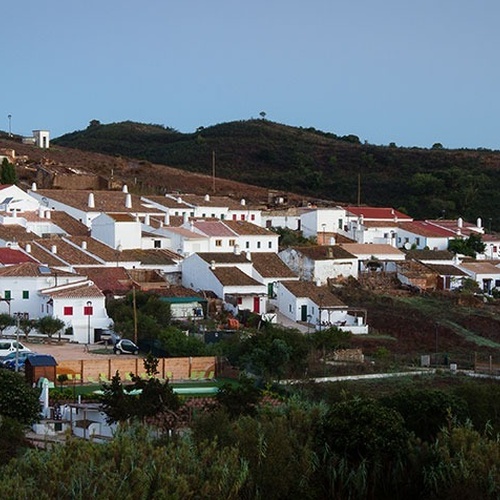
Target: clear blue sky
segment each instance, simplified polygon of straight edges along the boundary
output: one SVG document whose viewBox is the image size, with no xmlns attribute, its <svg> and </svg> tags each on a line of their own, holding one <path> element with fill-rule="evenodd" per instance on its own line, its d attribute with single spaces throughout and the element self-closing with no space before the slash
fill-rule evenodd
<svg viewBox="0 0 500 500">
<path fill-rule="evenodd" d="M 269 120 L 296 126 L 312 127 L 342 135 L 352 133 L 373 144 L 431 147 L 437 141 L 450 148 L 471 147 L 500 148 L 498 121 L 500 114 L 500 28 L 500 2 L 496 0 L 377 0 L 145 0 L 50 0 L 44 1 L 4 2 L 1 11 L 1 41 L 0 129 L 7 131 L 11 121 L 12 132 L 30 136 L 33 129 L 49 129 L 52 137 L 86 128 L 92 118 L 107 123 L 128 120 L 160 124 L 185 132 L 227 121 L 256 118 L 264 110 Z"/>
</svg>

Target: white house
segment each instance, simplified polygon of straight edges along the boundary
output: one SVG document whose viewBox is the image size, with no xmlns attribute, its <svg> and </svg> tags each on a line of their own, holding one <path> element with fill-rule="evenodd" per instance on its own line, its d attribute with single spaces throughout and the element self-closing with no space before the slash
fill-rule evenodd
<svg viewBox="0 0 500 500">
<path fill-rule="evenodd" d="M 410 222 L 399 223 L 397 227 L 397 247 L 408 249 L 412 248 L 417 249 L 447 250 L 450 239 L 455 238 L 455 234 L 449 229 L 444 228 L 427 221 L 414 221 Z"/>
<path fill-rule="evenodd" d="M 130 249 L 136 249 L 141 248 L 142 236 L 142 229 L 141 222 L 135 217 L 128 214 L 120 213 L 102 213 L 93 219 L 91 233 L 92 237 L 104 243 L 112 248 L 119 248 L 123 250 Z"/>
<path fill-rule="evenodd" d="M 196 290 L 203 290 L 210 291 L 226 302 L 228 308 L 234 313 L 242 309 L 247 309 L 257 313 L 265 312 L 267 303 L 267 286 L 259 282 L 252 276 L 253 268 L 252 263 L 245 254 L 225 253 L 206 253 L 192 254 L 182 262 L 182 286 Z"/>
<path fill-rule="evenodd" d="M 26 262 L 24 263 L 0 268 L 0 312 L 6 313 L 29 319 L 36 319 L 47 314 L 44 303 L 38 293 L 41 290 L 58 285 L 68 285 L 85 279 L 80 275 L 47 267 L 34 262 Z"/>
<path fill-rule="evenodd" d="M 380 270 L 391 272 L 395 272 L 396 268 L 395 262 L 404 261 L 406 257 L 405 253 L 398 249 L 388 244 L 370 244 L 346 243 L 341 245 L 343 249 L 356 257 L 359 263 L 359 271 L 365 271 L 368 267 L 372 268 L 375 264 L 379 264 Z"/>
<path fill-rule="evenodd" d="M 302 213 L 300 217 L 301 224 L 300 224 L 303 236 L 307 238 L 316 236 L 318 244 L 329 245 L 335 244 L 335 234 L 341 234 L 348 237 L 346 214 L 346 210 L 341 207 L 334 207 L 332 208 L 312 208 Z"/>
<path fill-rule="evenodd" d="M 43 309 L 46 315 L 51 315 L 64 321 L 69 329 L 61 336 L 72 341 L 84 344 L 91 344 L 101 339 L 100 332 L 111 327 L 112 322 L 107 313 L 105 306 L 105 296 L 92 281 L 86 280 L 80 282 L 46 288 L 39 291 Z"/>
<path fill-rule="evenodd" d="M 330 279 L 354 277 L 358 278 L 358 259 L 348 251 L 338 245 L 328 246 L 317 245 L 315 246 L 293 247 L 282 250 L 278 255 L 285 263 L 301 280 L 310 281 L 321 284 L 325 284 Z"/>
<path fill-rule="evenodd" d="M 224 221 L 224 225 L 230 229 L 237 237 L 237 244 L 242 251 L 249 252 L 267 252 L 278 253 L 279 234 L 246 221 Z"/>
<path fill-rule="evenodd" d="M 333 326 L 346 331 L 350 331 L 355 334 L 368 333 L 368 326 L 366 322 L 366 310 L 350 308 L 329 291 L 328 287 L 318 287 L 314 283 L 302 281 L 283 281 L 277 284 L 277 303 L 280 312 L 293 321 L 306 323 L 312 325 L 315 329 L 319 330 Z"/>
<path fill-rule="evenodd" d="M 494 265 L 494 263 L 487 261 L 464 261 L 459 266 L 459 268 L 466 272 L 472 279 L 478 283 L 478 285 L 485 293 L 490 294 L 495 289 L 500 289 L 500 268 Z"/>
</svg>

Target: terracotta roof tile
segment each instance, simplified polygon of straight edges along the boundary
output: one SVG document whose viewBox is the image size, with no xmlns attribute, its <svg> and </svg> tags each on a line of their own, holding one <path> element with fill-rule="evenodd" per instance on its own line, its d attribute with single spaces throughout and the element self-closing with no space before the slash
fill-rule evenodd
<svg viewBox="0 0 500 500">
<path fill-rule="evenodd" d="M 319 307 L 326 308 L 343 308 L 348 307 L 326 287 L 319 287 L 312 282 L 302 281 L 283 281 L 279 283 L 286 288 L 296 297 L 304 297 L 309 298 L 315 302 Z"/>
<path fill-rule="evenodd" d="M 51 211 L 51 219 L 56 225 L 62 229 L 68 234 L 74 236 L 86 236 L 89 234 L 89 230 L 86 225 L 72 217 L 65 212 L 61 211 Z"/>
<path fill-rule="evenodd" d="M 225 264 L 246 263 L 250 262 L 244 252 L 237 254 L 229 252 L 202 252 L 196 254 L 206 262 L 210 264 L 213 260 L 217 264 Z"/>
<path fill-rule="evenodd" d="M 343 249 L 344 245 L 340 246 L 341 245 L 315 245 L 313 246 L 294 247 L 295 250 L 299 252 L 313 260 L 321 260 L 344 259 L 353 259 L 356 257 L 347 251 L 349 250 Z"/>
<path fill-rule="evenodd" d="M 81 284 L 77 283 L 70 287 L 58 289 L 48 290 L 42 290 L 41 292 L 53 298 L 66 298 L 70 299 L 81 298 L 102 298 L 104 295 L 95 284 L 91 284 L 89 281 L 85 281 Z"/>
<path fill-rule="evenodd" d="M 114 294 L 124 294 L 131 290 L 132 282 L 126 270 L 122 267 L 116 267 L 82 267 L 78 268 L 78 272 L 89 277 L 102 292 L 110 292 Z"/>
<path fill-rule="evenodd" d="M 251 286 L 258 285 L 262 286 L 262 284 L 258 282 L 253 278 L 246 274 L 237 267 L 216 267 L 212 272 L 219 281 L 223 286 Z"/>
<path fill-rule="evenodd" d="M 42 239 L 37 241 L 36 244 L 43 247 L 46 251 L 51 253 L 71 265 L 102 265 L 102 262 L 89 255 L 79 248 L 69 243 L 63 239 L 54 237 L 52 238 Z M 51 251 L 55 247 L 57 253 Z"/>
<path fill-rule="evenodd" d="M 257 225 L 247 221 L 241 221 L 225 220 L 224 224 L 237 234 L 240 235 L 262 235 L 268 236 L 273 235 L 278 236 L 277 234 Z"/>
<path fill-rule="evenodd" d="M 0 276 L 7 276 L 11 277 L 15 276 L 20 277 L 30 277 L 51 276 L 66 277 L 64 276 L 73 277 L 80 275 L 76 273 L 72 273 L 55 269 L 32 262 L 28 262 L 17 265 L 7 266 L 0 269 Z"/>
<path fill-rule="evenodd" d="M 139 196 L 130 193 L 130 198 L 132 202 L 132 207 L 128 208 L 124 205 L 128 194 L 121 191 L 77 190 L 60 190 L 40 189 L 33 193 L 47 198 L 49 207 L 51 199 L 86 212 L 110 212 L 133 213 L 161 213 L 160 209 L 146 207 Z M 94 195 L 94 208 L 88 208 L 88 200 L 91 193 Z"/>
<path fill-rule="evenodd" d="M 277 254 L 266 252 L 267 253 L 260 252 L 258 253 L 252 253 L 251 257 L 253 266 L 260 275 L 265 278 L 293 278 L 297 275 L 281 260 Z"/>
</svg>

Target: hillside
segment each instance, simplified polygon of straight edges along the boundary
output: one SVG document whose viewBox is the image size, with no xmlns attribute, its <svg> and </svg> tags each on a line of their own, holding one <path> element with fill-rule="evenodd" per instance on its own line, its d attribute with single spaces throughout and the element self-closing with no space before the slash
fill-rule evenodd
<svg viewBox="0 0 500 500">
<path fill-rule="evenodd" d="M 126 157 L 210 175 L 212 171 L 212 154 L 215 150 L 217 176 L 249 184 L 294 192 L 304 197 L 329 199 L 342 203 L 358 203 L 358 178 L 361 203 L 396 207 L 418 218 L 456 217 L 461 216 L 472 221 L 481 216 L 485 222 L 491 220 L 491 228 L 500 230 L 500 222 L 496 215 L 500 206 L 500 193 L 496 193 L 500 180 L 500 152 L 487 150 L 458 150 L 407 148 L 361 144 L 355 134 L 343 137 L 310 128 L 306 129 L 274 123 L 267 120 L 251 120 L 219 124 L 186 134 L 162 126 L 126 122 L 103 125 L 94 120 L 86 130 L 70 133 L 55 139 L 52 143 L 62 146 Z"/>
</svg>

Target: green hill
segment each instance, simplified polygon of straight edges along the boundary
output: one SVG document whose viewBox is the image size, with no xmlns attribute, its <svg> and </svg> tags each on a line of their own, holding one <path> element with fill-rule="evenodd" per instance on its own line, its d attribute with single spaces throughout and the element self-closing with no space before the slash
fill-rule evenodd
<svg viewBox="0 0 500 500">
<path fill-rule="evenodd" d="M 500 152 L 487 150 L 446 150 L 437 146 L 433 149 L 407 148 L 361 144 L 356 135 L 340 136 L 310 128 L 293 127 L 264 120 L 249 120 L 225 123 L 198 129 L 193 133 L 187 134 L 159 125 L 151 125 L 129 122 L 105 124 L 93 120 L 87 129 L 67 134 L 53 140 L 55 144 L 78 149 L 145 160 L 189 171 L 210 174 L 212 167 L 212 154 L 215 150 L 217 176 L 255 185 L 294 192 L 307 196 L 355 204 L 358 200 L 358 179 L 361 204 L 393 206 L 418 218 L 456 217 L 461 216 L 469 220 L 482 217 L 486 227 L 500 228 L 497 214 L 500 208 L 500 194 L 497 189 L 500 184 Z"/>
</svg>

